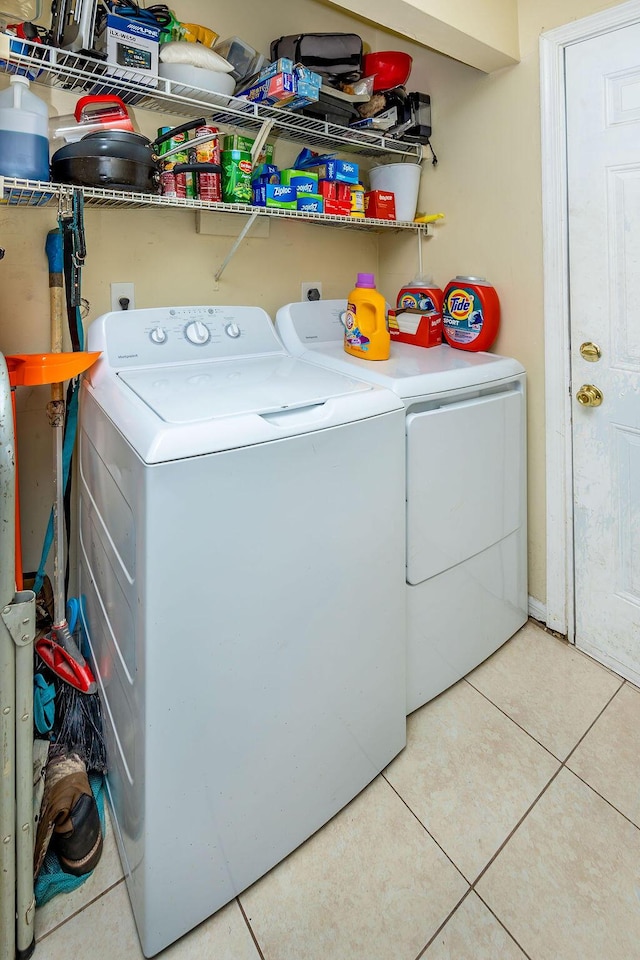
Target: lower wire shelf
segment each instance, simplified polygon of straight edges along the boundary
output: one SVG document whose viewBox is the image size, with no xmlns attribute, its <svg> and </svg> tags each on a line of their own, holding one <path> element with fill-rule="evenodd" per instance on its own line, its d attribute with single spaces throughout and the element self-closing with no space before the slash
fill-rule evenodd
<svg viewBox="0 0 640 960">
<path fill-rule="evenodd" d="M 120 208 L 142 208 L 147 207 L 202 210 L 224 213 L 265 216 L 274 219 L 287 219 L 368 231 L 395 230 L 408 230 L 421 233 L 425 236 L 430 233 L 428 224 L 409 221 L 388 220 L 319 214 L 268 207 L 258 207 L 246 204 L 215 202 L 186 198 L 171 198 L 160 195 L 93 187 L 81 187 L 85 202 L 89 206 Z M 72 196 L 74 186 L 67 184 L 61 184 L 4 177 L 0 177 L 0 203 L 8 206 L 35 207 L 52 205 Z"/>
</svg>

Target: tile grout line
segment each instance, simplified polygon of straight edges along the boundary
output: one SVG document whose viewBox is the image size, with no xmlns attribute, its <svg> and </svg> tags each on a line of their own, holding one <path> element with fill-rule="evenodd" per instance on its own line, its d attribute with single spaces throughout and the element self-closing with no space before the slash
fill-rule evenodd
<svg viewBox="0 0 640 960">
<path fill-rule="evenodd" d="M 425 824 L 424 824 L 391 782 L 386 777 L 383 770 L 380 775 L 405 806 L 408 811 L 416 820 L 420 826 L 428 835 L 447 859 L 460 875 L 471 890 L 471 883 L 433 835 Z"/>
<path fill-rule="evenodd" d="M 598 792 L 570 769 L 566 763 L 626 683 L 623 678 L 621 683 L 582 735 L 564 760 L 557 757 L 488 697 L 467 680 L 470 686 L 544 749 L 559 764 L 558 768 L 475 879 L 471 882 L 468 890 L 431 937 L 416 959 L 420 959 L 471 893 L 477 895 L 484 905 L 521 951 L 527 960 L 531 960 L 530 956 L 523 948 L 515 937 L 476 890 L 476 886 L 516 832 L 564 768 L 576 777 L 598 796 Z M 449 860 L 468 883 L 467 879 L 450 857 L 389 781 L 386 780 L 402 801 Z M 627 820 L 629 820 L 608 801 L 602 797 L 612 808 Z"/>
<path fill-rule="evenodd" d="M 504 923 L 479 893 L 474 888 L 473 892 L 481 901 L 485 907 L 491 914 L 517 946 L 528 960 L 532 960 L 530 954 L 526 952 L 522 946 L 515 937 L 509 930 Z"/>
<path fill-rule="evenodd" d="M 420 960 L 436 939 L 439 934 L 453 917 L 466 899 L 471 895 L 476 895 L 491 914 L 522 953 L 526 960 L 532 960 L 531 956 L 527 953 L 512 933 L 477 892 L 471 886 L 468 891 L 439 927 L 416 958 L 416 960 Z"/>
<path fill-rule="evenodd" d="M 507 836 L 497 849 L 471 884 L 471 888 L 475 891 L 476 884 L 479 882 L 490 867 L 525 820 L 541 798 L 563 769 L 563 765 L 561 761 L 557 761 L 561 764 L 555 772 L 508 834 Z"/>
<path fill-rule="evenodd" d="M 562 763 L 563 761 L 558 757 L 544 744 L 539 740 L 517 721 L 512 717 L 501 707 L 492 700 L 488 695 L 478 688 L 467 678 L 463 678 L 466 683 L 476 692 L 514 724 L 518 728 L 543 749 L 557 762 Z"/>
<path fill-rule="evenodd" d="M 471 887 L 469 887 L 462 897 L 445 918 L 418 954 L 415 960 L 420 960 L 424 955 L 426 951 L 457 911 L 463 903 L 473 891 Z"/>
<path fill-rule="evenodd" d="M 616 696 L 624 684 L 624 680 L 594 719 L 567 756 L 566 760 L 561 760 L 551 753 L 560 765 L 556 771 L 526 811 L 485 866 L 479 875 L 472 882 L 471 887 L 475 890 L 476 885 L 484 875 L 488 869 L 498 856 L 546 791 L 564 769 L 574 775 L 572 770 L 566 766 L 566 762 L 572 755 Z M 588 789 L 594 790 L 588 784 L 584 784 L 590 788 Z"/>
<path fill-rule="evenodd" d="M 566 770 L 573 775 L 577 776 L 570 768 L 566 766 L 566 762 L 572 755 L 616 696 L 624 684 L 624 680 L 620 687 L 615 691 L 570 752 L 565 760 L 558 760 L 560 766 L 511 831 L 480 873 L 471 884 L 471 888 L 475 891 L 476 885 L 484 875 L 495 860 L 544 794 L 562 771 Z M 602 798 L 615 810 L 616 809 L 606 798 Z M 591 786 L 585 783 L 587 787 L 599 796 Z"/>
<path fill-rule="evenodd" d="M 252 928 L 242 904 L 239 895 L 235 899 L 241 912 L 257 951 L 260 958 L 260 960 L 266 960 L 261 949 L 256 936 Z"/>
<path fill-rule="evenodd" d="M 67 917 L 66 917 L 50 929 L 40 937 L 36 939 L 36 945 L 42 942 L 48 937 L 69 922 L 77 917 L 87 909 L 93 905 L 121 884 L 125 882 L 125 877 L 123 875 L 94 898 L 81 906 Z"/>
</svg>

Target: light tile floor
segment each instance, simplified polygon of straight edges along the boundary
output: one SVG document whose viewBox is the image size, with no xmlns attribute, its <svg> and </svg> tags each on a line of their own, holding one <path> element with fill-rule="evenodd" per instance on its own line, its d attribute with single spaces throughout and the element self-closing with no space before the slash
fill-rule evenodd
<svg viewBox="0 0 640 960">
<path fill-rule="evenodd" d="M 305 844 L 234 901 L 161 955 L 172 960 L 545 960 L 640 960 L 640 691 L 531 622 L 470 676 L 409 717 L 407 747 L 366 790 Z M 37 960 L 60 960 L 84 956 L 99 960 L 142 957 L 111 832 L 101 863 L 89 881 L 70 896 L 58 898 L 36 913 Z"/>
</svg>

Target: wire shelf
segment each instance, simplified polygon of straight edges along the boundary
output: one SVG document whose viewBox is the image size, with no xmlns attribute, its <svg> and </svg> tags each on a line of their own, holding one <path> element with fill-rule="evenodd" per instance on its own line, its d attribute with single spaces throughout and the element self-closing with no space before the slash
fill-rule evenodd
<svg viewBox="0 0 640 960">
<path fill-rule="evenodd" d="M 256 213 L 260 216 L 316 223 L 369 231 L 394 230 L 406 230 L 428 234 L 428 225 L 411 221 L 399 221 L 308 213 L 308 212 L 221 202 L 214 202 L 188 198 L 171 198 L 160 195 L 92 187 L 81 187 L 85 202 L 88 206 L 106 208 L 163 208 L 201 210 L 212 212 L 237 214 L 246 216 Z M 0 177 L 0 204 L 11 206 L 30 207 L 53 205 L 71 197 L 75 188 L 67 184 L 57 184 L 4 177 Z"/>
<path fill-rule="evenodd" d="M 422 145 L 395 139 L 377 131 L 357 130 L 302 115 L 285 107 L 277 108 L 260 106 L 239 98 L 226 96 L 159 77 L 155 86 L 141 86 L 140 77 L 119 66 L 71 52 L 1 35 L 0 62 L 6 72 L 22 74 L 39 83 L 72 91 L 95 94 L 115 93 L 130 105 L 153 111 L 194 118 L 200 111 L 208 122 L 223 124 L 258 132 L 266 120 L 273 123 L 272 132 L 276 136 L 311 147 L 332 146 L 348 152 L 356 152 L 365 157 L 398 156 L 418 162 L 422 159 Z"/>
</svg>

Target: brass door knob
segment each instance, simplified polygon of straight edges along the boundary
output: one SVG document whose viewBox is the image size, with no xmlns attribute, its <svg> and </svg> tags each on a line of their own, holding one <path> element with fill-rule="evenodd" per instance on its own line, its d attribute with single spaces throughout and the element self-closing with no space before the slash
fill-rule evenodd
<svg viewBox="0 0 640 960">
<path fill-rule="evenodd" d="M 576 397 L 579 403 L 584 406 L 600 406 L 603 400 L 603 394 L 596 386 L 589 384 L 581 386 L 576 395 Z"/>
</svg>

